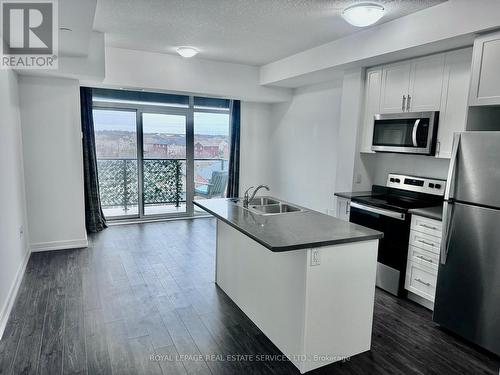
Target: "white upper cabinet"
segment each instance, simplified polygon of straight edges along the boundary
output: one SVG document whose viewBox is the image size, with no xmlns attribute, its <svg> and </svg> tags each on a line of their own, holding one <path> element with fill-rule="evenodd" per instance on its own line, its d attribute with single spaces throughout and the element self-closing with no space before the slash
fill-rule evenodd
<svg viewBox="0 0 500 375">
<path fill-rule="evenodd" d="M 373 68 L 367 70 L 366 75 L 365 98 L 365 110 L 364 114 L 361 144 L 360 151 L 371 153 L 371 149 L 373 133 L 374 115 L 380 113 L 380 98 L 382 75 L 382 68 Z"/>
<path fill-rule="evenodd" d="M 393 64 L 383 67 L 382 80 L 382 87 L 380 111 L 382 113 L 413 112 L 422 111 L 432 111 L 439 110 L 441 99 L 444 62 L 444 54 L 439 54 Z"/>
<path fill-rule="evenodd" d="M 499 72 L 500 62 L 500 32 L 496 32 L 475 39 L 473 52 L 472 75 L 469 99 L 469 105 L 473 106 L 488 105 L 500 105 L 500 76 Z"/>
<path fill-rule="evenodd" d="M 431 111 L 436 111 L 440 109 L 444 66 L 445 58 L 445 54 L 439 54 L 413 60 L 411 66 L 411 72 L 408 96 L 407 97 L 407 110 L 412 112 Z"/>
<path fill-rule="evenodd" d="M 373 115 L 379 113 L 417 112 L 428 111 L 440 111 L 439 118 L 436 151 L 436 157 L 443 158 L 450 158 L 453 136 L 454 132 L 465 131 L 467 114 L 472 53 L 471 47 L 410 60 L 393 64 L 368 69 L 366 74 L 365 103 L 363 122 L 363 129 L 360 142 L 360 152 L 371 152 L 371 146 L 373 134 Z M 500 78 L 498 78 L 499 103 L 500 105 Z M 498 33 L 500 47 L 500 32 L 499 35 Z M 498 65 L 500 67 L 500 59 Z"/>
<path fill-rule="evenodd" d="M 441 103 L 441 108 L 438 129 L 436 153 L 436 157 L 443 158 L 450 158 L 452 149 L 453 133 L 458 132 L 465 131 L 468 107 L 467 102 L 471 72 L 472 48 L 465 49 L 448 52 L 445 57 L 445 65 Z"/>
<path fill-rule="evenodd" d="M 406 111 L 407 97 L 409 90 L 409 86 L 411 67 L 411 62 L 404 62 L 402 63 L 392 64 L 384 67 L 382 73 L 382 85 L 380 109 L 380 113 L 394 113 Z"/>
</svg>

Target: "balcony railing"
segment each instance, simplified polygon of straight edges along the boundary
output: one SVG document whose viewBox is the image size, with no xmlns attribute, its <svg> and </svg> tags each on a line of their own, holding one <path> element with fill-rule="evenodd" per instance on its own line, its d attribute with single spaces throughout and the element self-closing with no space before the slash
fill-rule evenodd
<svg viewBox="0 0 500 375">
<path fill-rule="evenodd" d="M 143 189 L 144 205 L 151 205 L 172 204 L 178 207 L 186 201 L 186 159 L 144 159 L 143 168 Z M 116 158 L 97 159 L 101 204 L 103 208 L 114 207 L 121 207 L 126 213 L 130 206 L 138 206 L 138 159 Z M 212 171 L 219 170 L 227 170 L 228 164 L 227 159 L 194 159 L 196 172 L 206 175 L 202 179 L 209 180 Z M 205 183 L 204 181 L 195 181 L 195 186 Z"/>
</svg>

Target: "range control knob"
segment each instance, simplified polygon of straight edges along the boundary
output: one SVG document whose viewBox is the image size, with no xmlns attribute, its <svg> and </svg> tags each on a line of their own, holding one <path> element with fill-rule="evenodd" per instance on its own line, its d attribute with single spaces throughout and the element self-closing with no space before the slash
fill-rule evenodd
<svg viewBox="0 0 500 375">
<path fill-rule="evenodd" d="M 395 182 L 395 179 L 394 178 L 390 178 L 390 182 Z"/>
<path fill-rule="evenodd" d="M 435 184 L 433 183 L 429 183 L 429 188 L 434 188 L 435 186 Z"/>
<path fill-rule="evenodd" d="M 441 184 L 435 184 L 435 188 L 437 189 L 441 189 Z"/>
<path fill-rule="evenodd" d="M 400 183 L 401 182 L 399 178 L 396 178 L 395 181 L 396 183 Z"/>
</svg>

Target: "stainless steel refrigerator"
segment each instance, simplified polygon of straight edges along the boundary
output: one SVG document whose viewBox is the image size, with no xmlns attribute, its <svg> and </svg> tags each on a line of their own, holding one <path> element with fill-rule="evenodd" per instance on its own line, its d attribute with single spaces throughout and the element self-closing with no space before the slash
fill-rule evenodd
<svg viewBox="0 0 500 375">
<path fill-rule="evenodd" d="M 440 262 L 436 292 L 433 320 L 444 327 L 500 356 L 500 132 L 466 132 L 455 135 L 452 156 L 450 163 L 443 215 L 443 231 Z"/>
</svg>

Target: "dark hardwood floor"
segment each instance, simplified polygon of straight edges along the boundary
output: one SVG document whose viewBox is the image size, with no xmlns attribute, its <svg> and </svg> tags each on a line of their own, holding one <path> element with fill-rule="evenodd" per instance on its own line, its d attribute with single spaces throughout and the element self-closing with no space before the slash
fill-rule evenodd
<svg viewBox="0 0 500 375">
<path fill-rule="evenodd" d="M 60 251 L 32 254 L 14 307 L 0 345 L 0 374 L 235 374 L 299 374 L 291 362 L 279 360 L 281 353 L 214 283 L 215 223 L 212 219 L 191 220 L 134 225 L 114 226 L 91 238 L 91 246 L 87 249 Z M 411 302 L 399 300 L 381 291 L 377 291 L 371 351 L 317 370 L 313 374 L 498 374 L 499 360 L 471 346 L 438 328 L 432 321 L 430 312 Z M 264 355 L 274 355 L 278 360 L 262 360 Z M 250 354 L 254 360 L 244 360 Z"/>
</svg>

